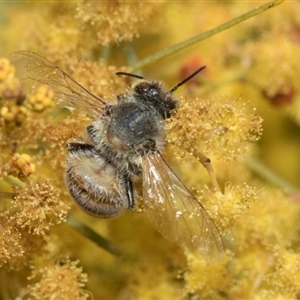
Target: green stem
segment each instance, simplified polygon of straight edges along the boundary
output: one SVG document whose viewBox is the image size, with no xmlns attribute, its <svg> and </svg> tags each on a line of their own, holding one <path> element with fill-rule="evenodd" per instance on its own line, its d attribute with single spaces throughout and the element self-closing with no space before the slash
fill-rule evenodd
<svg viewBox="0 0 300 300">
<path fill-rule="evenodd" d="M 4 192 L 0 191 L 0 198 L 1 198 L 11 199 L 15 196 L 17 195 L 11 192 Z"/>
<path fill-rule="evenodd" d="M 95 243 L 99 246 L 115 256 L 120 256 L 121 252 L 118 247 L 108 240 L 104 238 L 96 232 L 86 225 L 74 217 L 73 216 L 69 216 L 67 220 L 67 224 Z"/>
<path fill-rule="evenodd" d="M 300 190 L 296 187 L 291 184 L 283 178 L 281 177 L 273 171 L 256 159 L 252 157 L 247 157 L 245 160 L 246 165 L 252 170 L 257 173 L 261 176 L 263 177 L 269 182 L 281 188 L 286 192 L 290 194 L 294 194 L 299 196 L 300 198 Z"/>
<path fill-rule="evenodd" d="M 266 3 L 238 17 L 224 23 L 213 29 L 200 34 L 193 37 L 189 39 L 175 45 L 162 50 L 147 57 L 141 60 L 132 67 L 132 70 L 136 70 L 161 59 L 171 55 L 196 43 L 212 36 L 231 27 L 248 19 L 261 13 L 282 3 L 285 0 L 278 0 Z"/>
</svg>

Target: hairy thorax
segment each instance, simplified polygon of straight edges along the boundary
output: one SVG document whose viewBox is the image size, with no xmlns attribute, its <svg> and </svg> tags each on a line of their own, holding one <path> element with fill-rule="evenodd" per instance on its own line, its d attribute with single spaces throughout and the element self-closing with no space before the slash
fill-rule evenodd
<svg viewBox="0 0 300 300">
<path fill-rule="evenodd" d="M 121 160 L 124 162 L 138 164 L 140 160 L 140 156 L 149 152 L 150 151 L 162 150 L 165 143 L 165 136 L 163 120 L 161 116 L 154 110 L 142 104 L 138 104 L 131 102 L 127 102 L 114 107 L 109 113 L 94 121 L 88 129 L 89 132 L 92 137 L 95 147 L 100 151 L 111 152 L 111 160 Z"/>
</svg>

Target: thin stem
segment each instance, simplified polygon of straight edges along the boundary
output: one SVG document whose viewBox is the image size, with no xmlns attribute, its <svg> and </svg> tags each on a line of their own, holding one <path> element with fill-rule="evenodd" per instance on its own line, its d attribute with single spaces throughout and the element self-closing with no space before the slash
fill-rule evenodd
<svg viewBox="0 0 300 300">
<path fill-rule="evenodd" d="M 25 187 L 26 184 L 24 184 L 26 183 L 17 178 L 13 176 L 10 176 L 10 175 L 5 178 L 5 179 L 7 182 L 8 183 L 12 186 L 12 185 L 20 187 Z"/>
<path fill-rule="evenodd" d="M 273 171 L 256 159 L 252 157 L 246 157 L 245 160 L 246 165 L 252 170 L 264 178 L 269 182 L 281 188 L 286 192 L 290 194 L 294 194 L 299 196 L 297 197 L 300 197 L 300 190 L 296 187 L 291 184 L 283 178 L 281 177 Z"/>
<path fill-rule="evenodd" d="M 144 59 L 140 60 L 139 62 L 134 65 L 132 70 L 136 70 L 161 59 L 171 55 L 196 43 L 212 36 L 231 27 L 248 19 L 261 13 L 282 3 L 285 0 L 278 0 L 266 3 L 242 15 L 224 23 L 213 29 L 200 34 L 182 42 L 162 50 L 149 56 Z"/>
<path fill-rule="evenodd" d="M 0 191 L 0 198 L 1 198 L 11 199 L 15 196 L 17 195 L 11 192 L 4 192 Z"/>
<path fill-rule="evenodd" d="M 66 223 L 79 232 L 93 242 L 110 253 L 116 256 L 120 256 L 121 252 L 119 248 L 114 244 L 100 235 L 89 227 L 74 217 L 73 216 L 69 216 Z"/>
<path fill-rule="evenodd" d="M 204 167 L 208 173 L 209 176 L 213 187 L 215 191 L 221 192 L 220 188 L 215 175 L 210 159 L 201 153 L 197 151 L 193 151 L 193 155 Z"/>
</svg>

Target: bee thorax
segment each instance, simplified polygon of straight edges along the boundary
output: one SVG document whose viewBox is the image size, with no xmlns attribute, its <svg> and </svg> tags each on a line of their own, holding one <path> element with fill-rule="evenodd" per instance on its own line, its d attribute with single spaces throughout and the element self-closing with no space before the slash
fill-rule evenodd
<svg viewBox="0 0 300 300">
<path fill-rule="evenodd" d="M 164 135 L 164 129 L 161 117 L 157 113 L 156 111 L 144 105 L 138 105 L 135 103 L 124 103 L 116 107 L 112 115 L 107 128 L 107 139 L 112 146 L 120 151 L 128 151 L 140 154 L 148 150 L 155 150 L 163 144 L 165 136 Z"/>
</svg>

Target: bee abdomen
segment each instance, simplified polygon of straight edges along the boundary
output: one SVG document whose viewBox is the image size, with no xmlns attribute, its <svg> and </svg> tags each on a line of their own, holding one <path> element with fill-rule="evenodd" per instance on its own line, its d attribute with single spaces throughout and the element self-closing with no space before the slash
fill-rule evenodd
<svg viewBox="0 0 300 300">
<path fill-rule="evenodd" d="M 88 213 L 98 217 L 107 218 L 116 216 L 123 212 L 125 209 L 132 208 L 132 203 L 128 199 L 128 192 L 124 180 L 120 180 L 120 174 L 116 167 L 111 163 L 90 145 L 75 142 L 73 143 L 69 143 L 68 148 L 70 149 L 67 161 L 67 166 L 65 176 L 66 183 L 70 193 L 79 206 Z"/>
<path fill-rule="evenodd" d="M 127 207 L 122 198 L 114 194 L 110 194 L 104 191 L 100 188 L 94 187 L 92 191 L 90 190 L 91 186 L 90 185 L 79 180 L 83 178 L 77 178 L 77 181 L 73 179 L 71 174 L 66 174 L 66 180 L 69 191 L 71 195 L 78 205 L 86 212 L 92 215 L 97 217 L 108 218 L 116 216 L 122 213 Z"/>
</svg>

